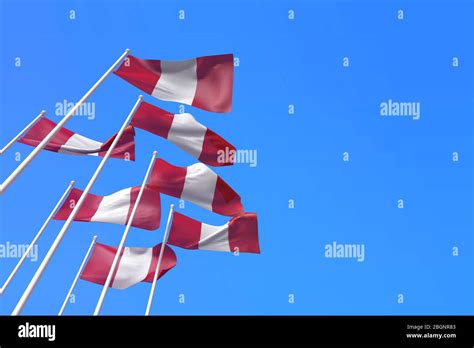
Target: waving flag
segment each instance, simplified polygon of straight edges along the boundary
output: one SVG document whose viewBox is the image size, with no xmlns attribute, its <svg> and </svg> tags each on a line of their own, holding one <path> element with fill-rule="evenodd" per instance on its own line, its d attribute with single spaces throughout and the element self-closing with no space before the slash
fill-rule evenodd
<svg viewBox="0 0 474 348">
<path fill-rule="evenodd" d="M 161 243 L 152 248 L 137 248 L 127 247 L 123 249 L 114 275 L 110 284 L 110 287 L 118 289 L 125 289 L 140 282 L 153 282 L 153 278 L 156 270 L 161 247 Z M 80 278 L 84 280 L 98 284 L 104 285 L 116 254 L 118 248 L 99 243 L 95 244 L 94 249 Z M 158 280 L 171 269 L 176 266 L 177 260 L 174 252 L 170 247 L 165 246 L 158 276 Z"/>
<path fill-rule="evenodd" d="M 202 162 L 209 165 L 218 166 L 233 165 L 233 158 L 226 162 L 218 159 L 219 157 L 224 158 L 230 157 L 221 155 L 235 150 L 235 147 L 211 130 L 196 121 L 192 115 L 187 113 L 181 114 L 172 114 L 166 111 L 148 103 L 142 102 L 135 114 L 131 123 L 135 127 L 140 128 L 167 139 Z"/>
<path fill-rule="evenodd" d="M 54 136 L 44 149 L 55 152 L 78 155 L 87 155 L 104 157 L 106 152 L 110 147 L 116 136 L 116 134 L 103 143 L 93 140 L 71 131 L 65 128 L 61 128 L 58 133 Z M 18 142 L 35 147 L 41 142 L 57 124 L 46 118 L 41 118 Z M 120 158 L 134 161 L 135 157 L 134 127 L 128 126 L 124 131 L 118 143 L 112 152 L 111 157 Z"/>
<path fill-rule="evenodd" d="M 243 214 L 243 208 L 240 197 L 230 186 L 215 173 L 202 163 L 197 163 L 187 167 L 180 167 L 172 165 L 161 159 L 157 159 L 152 170 L 148 184 L 149 186 L 157 189 L 162 193 L 189 201 L 203 208 L 222 215 L 233 216 Z"/>
<path fill-rule="evenodd" d="M 245 213 L 232 219 L 224 225 L 218 226 L 209 225 L 198 221 L 179 213 L 175 212 L 173 218 L 172 224 L 168 240 L 168 244 L 178 246 L 187 249 L 192 249 L 222 251 L 233 252 L 235 251 L 253 253 L 260 253 L 258 237 L 258 230 L 257 215 L 254 213 Z"/>
<path fill-rule="evenodd" d="M 231 111 L 232 103 L 233 77 L 234 68 L 232 54 L 224 54 L 177 61 L 155 60 L 145 60 L 130 55 L 114 73 L 136 87 L 148 94 L 165 101 L 172 101 L 194 106 L 209 111 L 223 113 Z"/>
<path fill-rule="evenodd" d="M 75 217 L 74 221 L 90 222 L 99 222 L 125 225 L 127 224 L 140 189 L 140 186 L 124 189 L 107 196 L 100 196 L 89 193 Z M 161 209 L 160 193 L 156 190 L 146 187 L 145 188 L 131 226 L 152 231 L 160 227 Z M 84 191 L 77 189 L 73 189 L 55 216 L 54 220 L 67 220 L 75 205 Z"/>
</svg>

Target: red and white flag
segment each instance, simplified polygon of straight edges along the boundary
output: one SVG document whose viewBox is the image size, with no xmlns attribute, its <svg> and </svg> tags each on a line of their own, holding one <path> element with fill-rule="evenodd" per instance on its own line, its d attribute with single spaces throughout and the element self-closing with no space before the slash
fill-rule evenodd
<svg viewBox="0 0 474 348">
<path fill-rule="evenodd" d="M 99 156 L 104 157 L 108 149 L 109 149 L 117 134 L 114 135 L 106 141 L 102 143 L 73 132 L 65 128 L 61 128 L 45 147 L 44 149 L 55 152 L 78 155 L 82 155 Z M 116 146 L 112 152 L 111 157 L 120 158 L 133 161 L 135 160 L 135 145 L 134 136 L 135 134 L 133 126 L 128 126 L 124 131 Z M 18 142 L 35 147 L 44 139 L 57 124 L 46 118 L 41 118 Z"/>
<path fill-rule="evenodd" d="M 190 113 L 176 114 L 172 114 L 166 111 L 148 103 L 142 102 L 135 114 L 131 123 L 135 127 L 140 128 L 162 137 L 170 141 L 202 162 L 209 165 L 218 166 L 232 165 L 234 160 L 233 157 L 226 156 L 226 154 L 235 153 L 235 147 L 214 132 L 198 122 L 195 119 Z"/>
<path fill-rule="evenodd" d="M 138 283 L 143 282 L 153 282 L 153 278 L 156 270 L 161 247 L 161 243 L 152 248 L 143 248 L 127 247 L 123 249 L 114 275 L 110 284 L 110 287 L 118 289 L 125 289 Z M 118 248 L 99 243 L 96 243 L 90 257 L 80 278 L 87 281 L 103 285 L 105 284 L 109 272 L 112 266 L 113 260 Z M 165 247 L 158 275 L 158 279 L 171 269 L 176 266 L 177 260 L 174 252 L 170 247 L 166 246 Z"/>
<path fill-rule="evenodd" d="M 194 106 L 209 111 L 223 113 L 231 111 L 232 103 L 233 77 L 234 67 L 232 54 L 208 56 L 178 61 L 154 60 L 145 60 L 129 55 L 122 64 L 114 73 L 125 80 L 146 93 L 162 100 L 176 102 Z"/>
<path fill-rule="evenodd" d="M 173 219 L 168 240 L 169 244 L 188 249 L 211 250 L 216 251 L 260 253 L 258 234 L 258 228 L 257 215 L 254 213 L 247 213 L 234 217 L 227 223 L 221 226 L 217 226 L 209 225 L 193 219 L 182 214 L 174 212 Z"/>
<path fill-rule="evenodd" d="M 74 219 L 74 221 L 91 222 L 99 222 L 125 225 L 128 223 L 131 213 L 136 201 L 140 188 L 139 186 L 124 189 L 107 196 L 100 196 L 89 193 Z M 132 226 L 143 229 L 152 230 L 159 228 L 161 215 L 161 204 L 159 191 L 148 187 L 145 187 L 133 221 Z M 73 189 L 55 216 L 54 220 L 67 220 L 83 191 L 78 189 Z"/>
<path fill-rule="evenodd" d="M 161 159 L 157 159 L 152 170 L 148 184 L 150 186 L 157 189 L 162 193 L 189 201 L 203 208 L 222 215 L 231 216 L 241 215 L 244 211 L 240 196 L 223 180 L 214 172 L 205 165 L 201 163 L 197 163 L 187 167 L 180 167 L 172 165 Z"/>
</svg>

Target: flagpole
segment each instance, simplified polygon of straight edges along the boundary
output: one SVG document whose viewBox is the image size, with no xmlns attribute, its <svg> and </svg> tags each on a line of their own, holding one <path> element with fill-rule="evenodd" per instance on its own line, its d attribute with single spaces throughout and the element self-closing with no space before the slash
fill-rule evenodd
<svg viewBox="0 0 474 348">
<path fill-rule="evenodd" d="M 57 236 L 29 284 L 13 311 L 11 315 L 19 315 L 24 306 L 55 252 L 64 236 L 69 228 L 91 189 L 110 156 L 115 147 L 119 141 L 125 129 L 128 125 L 144 97 L 140 95 L 138 99 L 117 134 L 110 147 L 107 151 L 90 180 L 63 226 Z"/>
<path fill-rule="evenodd" d="M 32 126 L 36 124 L 36 122 L 42 118 L 46 113 L 45 109 L 38 114 L 36 118 L 35 118 L 22 130 L 6 145 L 1 149 L 0 150 L 0 155 L 7 151 L 13 144 L 29 130 Z"/>
<path fill-rule="evenodd" d="M 158 279 L 159 271 L 166 244 L 171 222 L 174 212 L 174 204 L 171 204 L 168 218 L 166 228 L 164 233 L 163 240 L 155 272 L 152 285 L 145 314 L 145 316 L 149 316 L 150 311 L 155 290 L 157 279 Z"/>
<path fill-rule="evenodd" d="M 32 241 L 29 245 L 27 249 L 20 259 L 11 273 L 3 285 L 0 289 L 0 295 L 2 295 L 18 271 L 40 237 L 49 224 L 49 223 L 54 216 L 66 197 L 69 193 L 74 185 L 74 181 L 71 181 L 67 188 L 53 209 Z"/>
<path fill-rule="evenodd" d="M 86 93 L 73 107 L 58 123 L 48 134 L 19 165 L 5 180 L 0 186 L 0 195 L 4 193 L 4 192 L 29 164 L 60 130 L 74 115 L 79 108 L 113 71 L 127 56 L 131 52 L 127 48 L 125 51 L 116 61 L 99 79 Z"/>
<path fill-rule="evenodd" d="M 94 316 L 98 315 L 102 307 L 104 300 L 112 279 L 112 277 L 115 271 L 127 237 L 136 213 L 141 199 L 143 194 L 144 189 L 147 183 L 157 156 L 157 151 L 154 151 L 144 178 L 130 216 L 125 229 L 123 235 L 114 257 L 111 267 L 108 274 L 98 301 L 94 312 Z"/>
<path fill-rule="evenodd" d="M 68 292 L 60 310 L 58 314 L 58 316 L 62 316 L 63 313 L 71 295 L 73 291 L 82 272 L 88 258 L 95 244 L 97 239 L 97 235 L 96 234 L 93 238 L 88 250 L 80 266 L 73 282 Z"/>
</svg>

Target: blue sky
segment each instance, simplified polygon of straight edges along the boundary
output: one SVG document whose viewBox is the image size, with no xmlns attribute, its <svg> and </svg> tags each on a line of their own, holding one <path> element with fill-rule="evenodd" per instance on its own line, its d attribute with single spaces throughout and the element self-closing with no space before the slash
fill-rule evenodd
<svg viewBox="0 0 474 348">
<path fill-rule="evenodd" d="M 2 0 L 0 4 L 0 142 L 2 146 L 44 108 L 54 121 L 56 102 L 77 101 L 127 47 L 139 58 L 178 59 L 232 52 L 241 62 L 235 69 L 233 112 L 229 114 L 214 114 L 187 106 L 185 110 L 239 148 L 257 150 L 257 167 L 246 164 L 214 169 L 241 195 L 245 210 L 258 213 L 261 255 L 182 250 L 174 247 L 179 265 L 159 281 L 152 314 L 197 314 L 474 314 L 473 159 L 473 25 L 474 4 L 469 1 L 203 1 L 46 1 Z M 84 188 L 100 159 L 42 152 L 0 199 L 0 243 L 28 244 L 71 179 L 76 180 L 78 188 Z M 118 245 L 124 227 L 94 223 L 74 223 L 22 313 L 27 314 L 56 314 L 94 233 L 102 244 Z M 141 91 L 111 75 L 89 100 L 95 103 L 95 118 L 74 117 L 66 127 L 101 142 L 117 131 Z M 153 149 L 169 162 L 183 166 L 196 162 L 190 155 L 163 139 L 137 129 L 137 159 L 135 163 L 111 159 L 91 192 L 104 195 L 141 182 Z M 27 261 L 0 300 L 0 314 L 10 314 L 62 224 L 54 220 L 40 240 L 38 262 Z M 143 283 L 123 291 L 110 289 L 101 313 L 140 315 L 145 311 L 150 284 Z M 75 302 L 68 306 L 66 314 L 91 315 L 102 287 L 80 280 L 75 291 Z M 127 246 L 150 247 L 161 241 L 169 204 L 178 200 L 162 195 L 162 227 L 155 232 L 132 229 Z M 420 119 L 380 116 L 380 103 L 389 100 L 420 103 Z M 349 258 L 333 259 L 325 257 L 325 244 L 338 243 L 365 245 L 364 262 Z M 18 164 L 14 156 L 25 157 L 32 149 L 18 143 L 0 158 L 3 180 Z M 228 219 L 188 203 L 180 212 L 210 224 L 224 224 Z M 0 283 L 4 280 L 17 262 L 15 258 L 0 258 Z M 144 100 L 177 114 L 180 105 L 148 97 Z M 405 11 L 403 20 L 397 19 L 399 9 Z M 343 57 L 349 57 L 349 67 L 343 67 Z M 459 153 L 459 162 L 452 161 L 453 152 Z M 403 210 L 397 207 L 398 199 L 405 201 Z M 185 20 L 178 19 L 180 9 L 185 11 Z M 294 105 L 295 113 L 289 116 L 288 105 Z M 343 152 L 349 152 L 350 161 L 343 161 Z M 294 10 L 294 21 L 288 18 L 288 10 Z M 453 56 L 459 59 L 459 67 L 453 67 Z M 15 58 L 21 58 L 21 67 L 15 67 Z M 453 247 L 458 247 L 459 255 L 453 256 Z M 289 200 L 294 200 L 294 209 L 289 209 Z M 76 19 L 68 17 L 74 9 Z M 403 294 L 403 304 L 396 301 Z"/>
</svg>

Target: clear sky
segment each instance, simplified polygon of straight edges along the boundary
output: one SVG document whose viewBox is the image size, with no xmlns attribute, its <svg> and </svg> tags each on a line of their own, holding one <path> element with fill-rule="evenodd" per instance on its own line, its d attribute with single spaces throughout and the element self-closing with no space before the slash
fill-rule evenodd
<svg viewBox="0 0 474 348">
<path fill-rule="evenodd" d="M 194 1 L 58 1 L 1 0 L 0 5 L 0 145 L 4 145 L 43 108 L 57 122 L 56 103 L 77 101 L 127 47 L 139 58 L 180 59 L 232 52 L 241 62 L 235 69 L 233 111 L 229 114 L 215 114 L 190 107 L 184 109 L 240 149 L 257 150 L 257 165 L 241 164 L 214 170 L 240 194 L 246 211 L 258 213 L 261 255 L 195 251 L 174 248 L 179 264 L 158 282 L 152 314 L 474 314 L 473 159 L 474 5 L 469 1 Z M 0 199 L 0 245 L 29 243 L 70 181 L 75 178 L 78 188 L 84 188 L 100 159 L 42 152 Z M 74 223 L 22 313 L 27 314 L 56 314 L 94 233 L 102 244 L 118 245 L 124 227 L 97 223 Z M 190 155 L 159 137 L 137 129 L 136 163 L 110 159 L 91 192 L 105 195 L 140 183 L 153 150 L 175 165 L 186 166 L 196 162 Z M 93 117 L 74 117 L 66 127 L 101 142 L 117 131 L 141 91 L 111 75 L 90 99 L 96 109 Z M 39 242 L 37 262 L 27 261 L 0 300 L 0 314 L 10 314 L 63 222 L 53 221 Z M 101 313 L 143 315 L 151 284 L 142 283 L 123 291 L 110 289 Z M 66 314 L 91 315 L 102 287 L 80 280 L 75 291 L 75 302 L 68 306 Z M 126 246 L 151 247 L 161 241 L 169 205 L 178 200 L 162 195 L 162 227 L 154 232 L 132 229 Z M 334 243 L 364 246 L 364 258 L 327 258 L 324 250 Z M 15 156 L 25 157 L 32 149 L 18 143 L 0 158 L 2 180 L 18 165 Z M 228 219 L 188 203 L 179 211 L 209 224 L 224 224 Z M 381 103 L 390 101 L 413 106 L 406 117 L 381 116 Z M 4 281 L 18 260 L 12 256 L 0 258 L 0 282 Z M 177 114 L 179 105 L 146 96 L 145 100 Z M 289 114 L 289 105 L 294 105 L 294 114 Z"/>
</svg>

